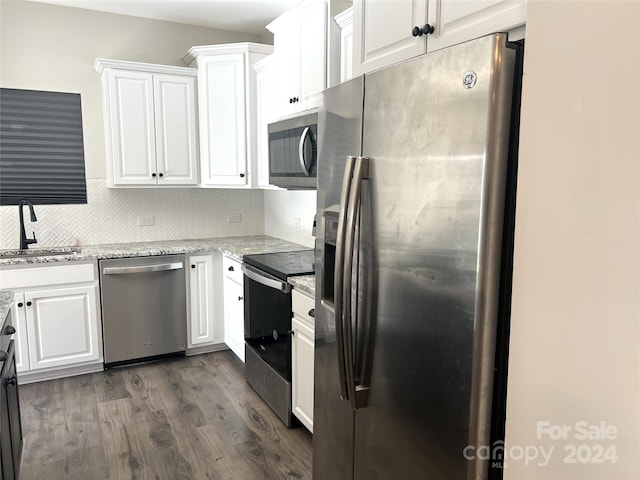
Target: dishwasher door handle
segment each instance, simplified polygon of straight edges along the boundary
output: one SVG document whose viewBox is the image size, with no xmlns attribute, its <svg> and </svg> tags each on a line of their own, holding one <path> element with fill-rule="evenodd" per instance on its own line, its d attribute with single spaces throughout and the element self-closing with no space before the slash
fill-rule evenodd
<svg viewBox="0 0 640 480">
<path fill-rule="evenodd" d="M 285 282 L 261 272 L 243 263 L 241 266 L 241 269 L 245 276 L 265 286 L 278 290 L 282 291 L 284 293 L 289 293 L 293 287 L 289 283 Z"/>
<path fill-rule="evenodd" d="M 177 270 L 184 268 L 183 262 L 176 262 L 172 263 L 147 265 L 124 267 L 105 267 L 103 270 L 103 274 L 107 275 L 124 274 L 131 274 Z"/>
</svg>

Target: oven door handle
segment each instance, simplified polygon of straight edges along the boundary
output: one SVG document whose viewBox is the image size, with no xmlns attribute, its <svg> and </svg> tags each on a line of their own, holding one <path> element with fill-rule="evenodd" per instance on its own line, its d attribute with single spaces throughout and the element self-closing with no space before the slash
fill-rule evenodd
<svg viewBox="0 0 640 480">
<path fill-rule="evenodd" d="M 241 268 L 245 276 L 263 285 L 283 292 L 284 293 L 290 293 L 292 286 L 288 283 L 274 277 L 243 263 Z"/>
</svg>

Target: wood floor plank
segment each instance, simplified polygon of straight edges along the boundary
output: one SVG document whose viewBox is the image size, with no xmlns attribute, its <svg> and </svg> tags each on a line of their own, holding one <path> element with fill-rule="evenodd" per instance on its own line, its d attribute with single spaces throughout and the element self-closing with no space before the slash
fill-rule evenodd
<svg viewBox="0 0 640 480">
<path fill-rule="evenodd" d="M 125 385 L 123 377 L 123 371 L 120 369 L 111 369 L 106 371 L 94 374 L 93 375 L 97 397 L 97 401 L 100 402 L 124 398 L 129 398 L 130 394 Z"/>
<path fill-rule="evenodd" d="M 302 428 L 288 429 L 244 380 L 243 365 L 232 353 L 223 351 L 215 353 L 119 368 L 100 373 L 20 386 L 25 441 L 21 479 L 63 479 L 92 480 L 145 479 L 172 480 L 179 479 L 240 480 L 311 479 L 311 435 Z"/>
<path fill-rule="evenodd" d="M 127 399 L 118 399 L 107 402 L 101 402 L 98 406 L 105 447 L 105 452 L 108 463 L 108 473 L 107 478 L 122 479 L 128 478 L 133 479 L 143 478 L 141 474 L 143 454 L 142 449 L 137 440 L 135 416 L 130 403 Z"/>
</svg>

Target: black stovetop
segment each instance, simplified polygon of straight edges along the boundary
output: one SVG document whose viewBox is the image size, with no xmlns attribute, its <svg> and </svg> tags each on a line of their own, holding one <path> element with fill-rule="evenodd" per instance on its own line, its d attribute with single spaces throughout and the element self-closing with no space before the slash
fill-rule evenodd
<svg viewBox="0 0 640 480">
<path fill-rule="evenodd" d="M 243 261 L 248 264 L 266 272 L 282 280 L 286 280 L 289 276 L 308 275 L 315 273 L 314 265 L 315 255 L 315 250 L 302 250 L 300 251 L 272 253 L 247 255 L 243 257 Z"/>
</svg>

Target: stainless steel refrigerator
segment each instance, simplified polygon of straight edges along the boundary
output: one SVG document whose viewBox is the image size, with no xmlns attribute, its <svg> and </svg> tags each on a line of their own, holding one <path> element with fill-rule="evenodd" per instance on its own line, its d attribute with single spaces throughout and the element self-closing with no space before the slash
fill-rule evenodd
<svg viewBox="0 0 640 480">
<path fill-rule="evenodd" d="M 313 473 L 314 480 L 486 479 L 491 461 L 477 458 L 474 448 L 490 444 L 500 400 L 492 393 L 498 386 L 496 352 L 506 347 L 500 326 L 501 298 L 509 291 L 505 220 L 513 217 L 509 199 L 510 139 L 514 139 L 514 73 L 518 63 L 516 51 L 501 33 L 414 58 L 326 90 L 319 114 L 317 271 Z"/>
</svg>

